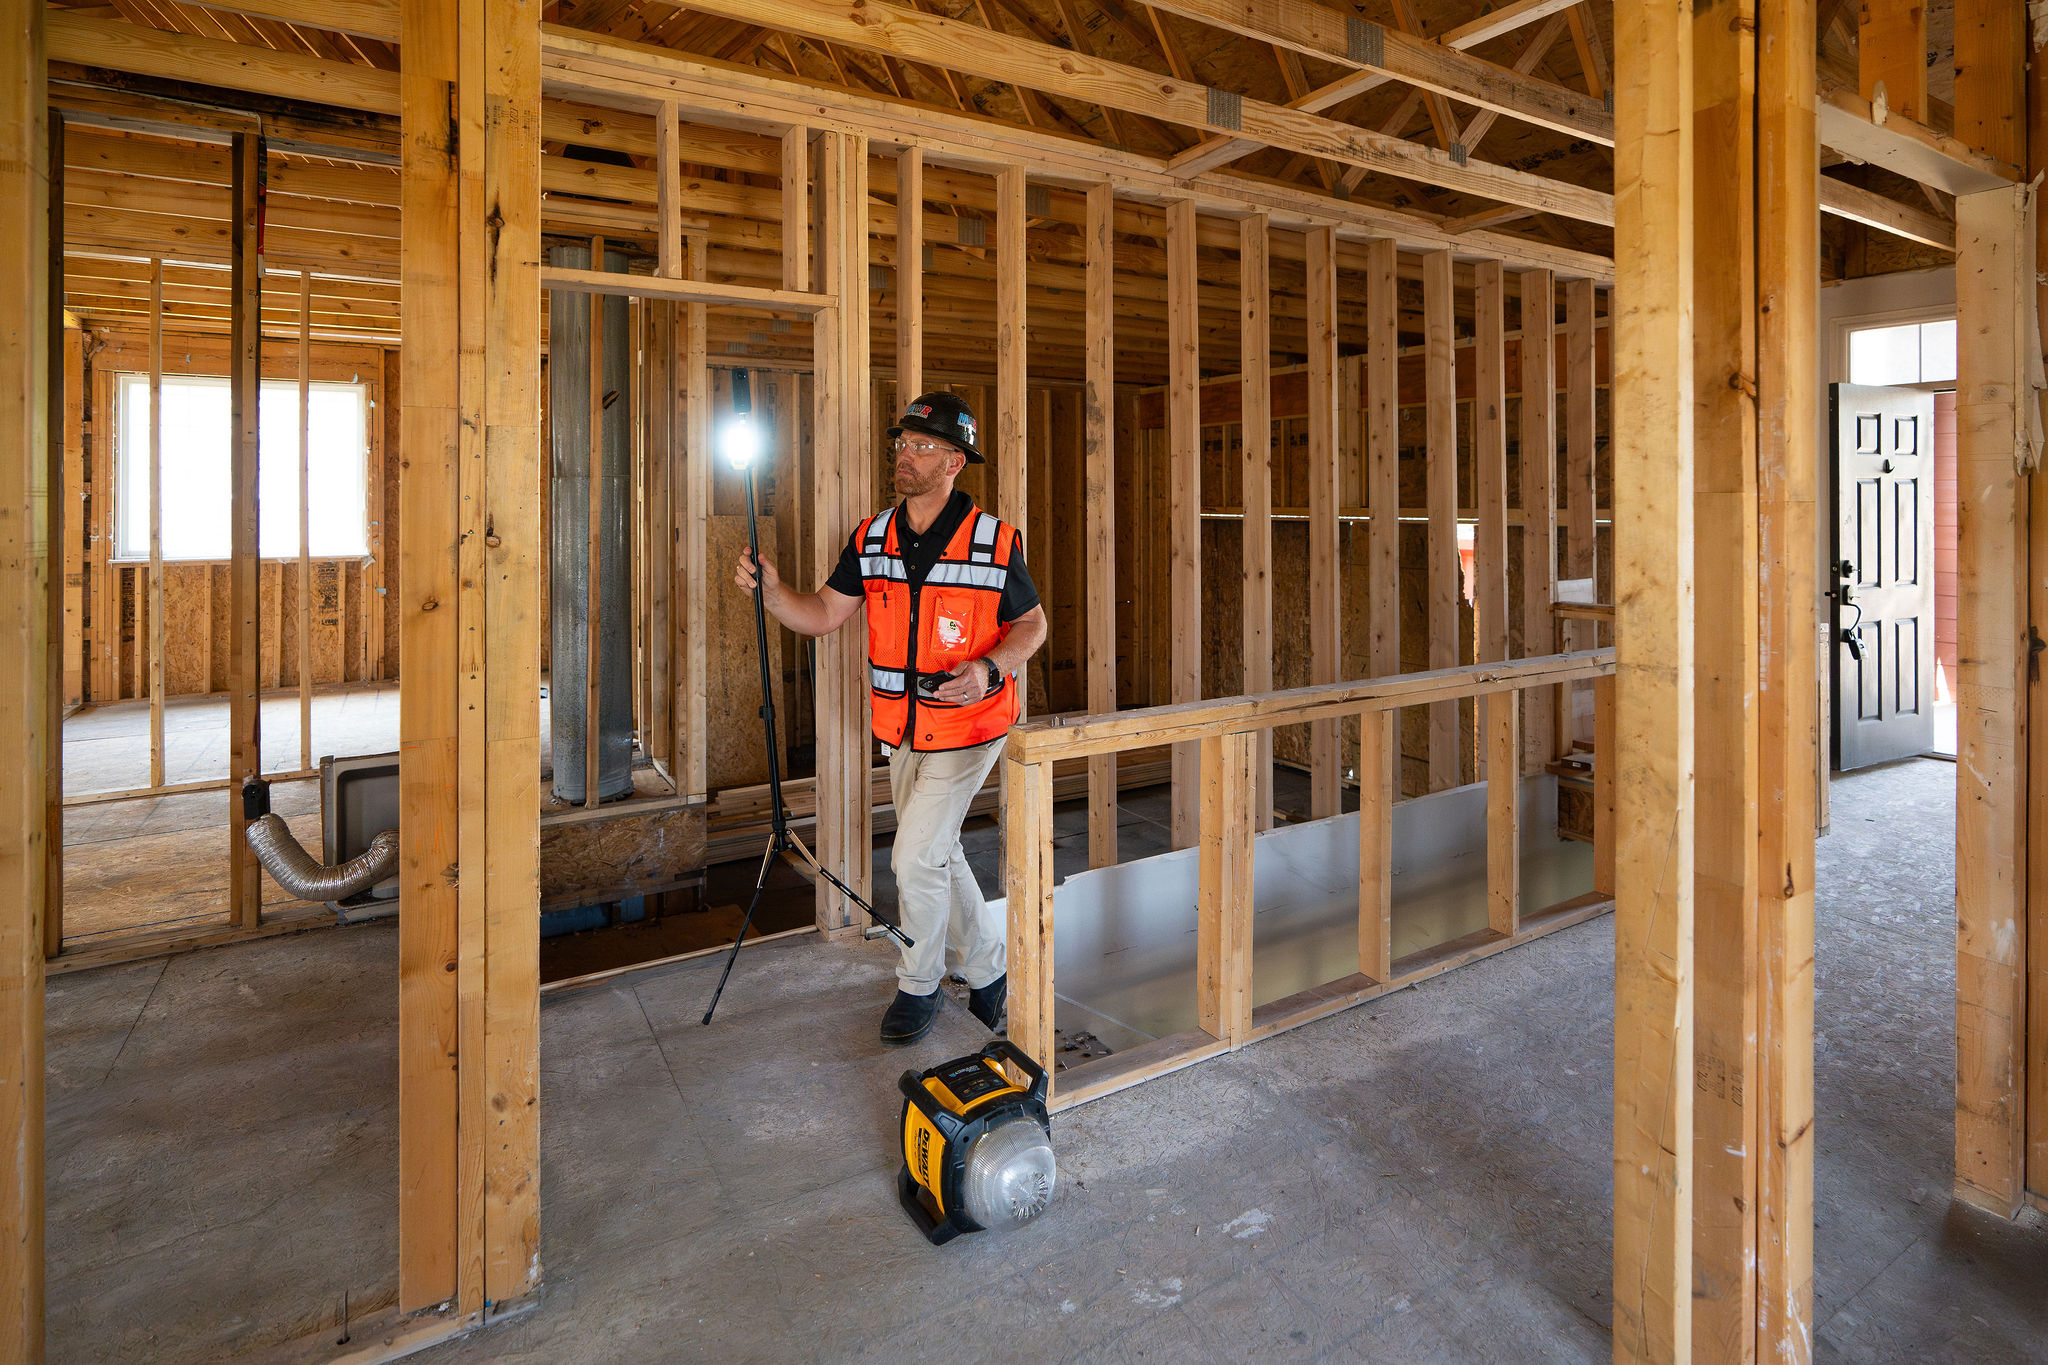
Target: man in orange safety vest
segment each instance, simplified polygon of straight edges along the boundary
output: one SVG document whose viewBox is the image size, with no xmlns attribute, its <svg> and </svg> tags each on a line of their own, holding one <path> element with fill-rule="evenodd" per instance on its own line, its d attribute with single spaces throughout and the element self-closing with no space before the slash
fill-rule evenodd
<svg viewBox="0 0 2048 1365">
<path fill-rule="evenodd" d="M 916 946 L 902 949 L 896 995 L 881 1023 L 883 1041 L 908 1044 L 928 1032 L 941 1009 L 940 981 L 950 965 L 970 989 L 969 1010 L 993 1031 L 1002 1023 L 1007 992 L 1005 922 L 989 909 L 960 843 L 964 814 L 999 755 L 1003 737 L 1020 716 L 1020 669 L 1047 638 L 1047 621 L 1024 561 L 1020 535 L 952 486 L 967 463 L 984 463 L 972 410 L 952 394 L 932 392 L 912 401 L 893 427 L 897 504 L 857 524 L 824 586 L 809 595 L 790 590 L 765 556 L 758 569 L 766 609 L 797 634 L 819 636 L 835 631 L 865 604 L 874 733 L 888 754 L 897 825 L 891 856 L 902 927 Z M 749 594 L 757 581 L 752 554 L 742 549 L 734 579 Z"/>
</svg>

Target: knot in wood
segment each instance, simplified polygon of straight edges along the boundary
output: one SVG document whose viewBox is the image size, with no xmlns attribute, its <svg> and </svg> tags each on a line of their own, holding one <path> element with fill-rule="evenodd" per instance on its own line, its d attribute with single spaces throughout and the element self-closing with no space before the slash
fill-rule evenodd
<svg viewBox="0 0 2048 1365">
<path fill-rule="evenodd" d="M 430 612 L 436 610 L 438 606 L 438 600 L 430 596 L 422 602 L 420 609 L 423 612 Z"/>
</svg>

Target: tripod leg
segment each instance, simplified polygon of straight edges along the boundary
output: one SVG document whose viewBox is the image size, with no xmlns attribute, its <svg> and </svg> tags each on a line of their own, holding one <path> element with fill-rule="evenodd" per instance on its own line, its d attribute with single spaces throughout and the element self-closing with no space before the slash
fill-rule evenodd
<svg viewBox="0 0 2048 1365">
<path fill-rule="evenodd" d="M 795 850 L 816 873 L 824 878 L 865 913 L 871 921 L 896 939 L 906 948 L 915 947 L 915 941 L 909 938 L 898 925 L 880 916 L 870 904 L 825 867 L 821 863 L 794 832 L 790 830 L 786 837 Z"/>
<path fill-rule="evenodd" d="M 765 884 L 776 850 L 776 841 L 772 836 L 764 854 L 754 890 L 737 937 L 726 960 L 720 979 L 711 1001 L 701 1021 L 705 1026 L 710 1024 L 765 888 Z"/>
</svg>

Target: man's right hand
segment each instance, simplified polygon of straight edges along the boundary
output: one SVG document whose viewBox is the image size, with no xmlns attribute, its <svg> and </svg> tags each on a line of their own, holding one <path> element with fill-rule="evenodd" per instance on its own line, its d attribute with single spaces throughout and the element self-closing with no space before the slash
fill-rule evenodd
<svg viewBox="0 0 2048 1365">
<path fill-rule="evenodd" d="M 735 581 L 740 589 L 751 595 L 755 588 L 757 576 L 754 557 L 750 549 L 741 548 L 736 565 Z M 764 558 L 759 561 L 758 577 L 764 598 L 772 597 L 781 585 L 779 575 L 773 562 Z"/>
</svg>

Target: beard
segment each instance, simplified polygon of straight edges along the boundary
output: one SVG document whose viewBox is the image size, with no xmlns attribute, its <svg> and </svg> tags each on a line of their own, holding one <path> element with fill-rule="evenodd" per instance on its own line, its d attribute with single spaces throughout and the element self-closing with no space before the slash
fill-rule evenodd
<svg viewBox="0 0 2048 1365">
<path fill-rule="evenodd" d="M 926 495 L 941 487 L 945 480 L 943 471 L 936 471 L 920 476 L 915 468 L 898 465 L 895 471 L 895 487 L 897 492 L 906 498 Z"/>
</svg>

